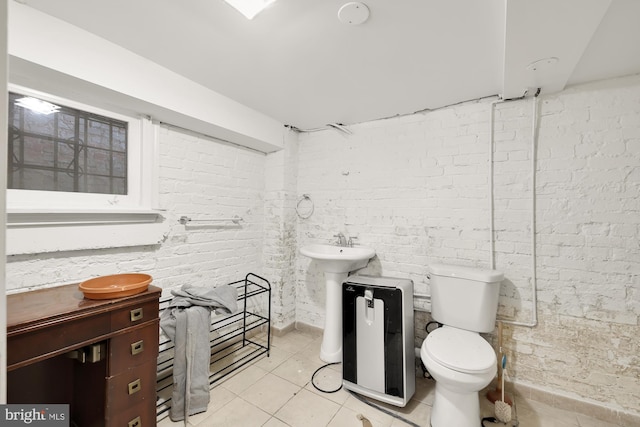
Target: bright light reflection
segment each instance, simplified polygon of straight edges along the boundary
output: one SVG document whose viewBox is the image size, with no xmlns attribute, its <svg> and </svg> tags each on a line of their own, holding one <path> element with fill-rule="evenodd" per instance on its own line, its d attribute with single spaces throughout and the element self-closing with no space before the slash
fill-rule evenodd
<svg viewBox="0 0 640 427">
<path fill-rule="evenodd" d="M 24 97 L 15 101 L 15 104 L 19 106 L 30 110 L 37 113 L 46 115 L 54 113 L 60 110 L 61 107 L 43 100 L 31 97 Z"/>
<path fill-rule="evenodd" d="M 275 2 L 277 0 L 225 0 L 225 2 L 232 6 L 241 13 L 248 19 L 252 19 L 269 5 Z"/>
</svg>

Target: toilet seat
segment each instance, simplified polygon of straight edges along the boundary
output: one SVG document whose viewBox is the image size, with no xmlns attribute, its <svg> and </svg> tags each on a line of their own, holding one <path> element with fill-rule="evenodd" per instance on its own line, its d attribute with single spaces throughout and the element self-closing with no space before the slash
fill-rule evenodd
<svg viewBox="0 0 640 427">
<path fill-rule="evenodd" d="M 427 335 L 423 345 L 426 353 L 435 361 L 444 366 L 455 371 L 472 374 L 477 373 L 484 373 L 494 369 L 497 361 L 495 353 L 490 344 L 477 333 L 455 328 L 444 326 L 433 331 Z"/>
</svg>

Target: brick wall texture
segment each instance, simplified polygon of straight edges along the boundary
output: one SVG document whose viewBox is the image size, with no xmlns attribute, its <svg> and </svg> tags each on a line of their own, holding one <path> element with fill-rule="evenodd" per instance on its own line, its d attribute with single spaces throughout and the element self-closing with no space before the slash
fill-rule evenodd
<svg viewBox="0 0 640 427">
<path fill-rule="evenodd" d="M 640 413 L 640 81 L 639 75 L 570 89 L 539 98 L 539 124 L 536 157 L 536 263 L 539 324 L 534 328 L 505 325 L 503 337 L 513 380 L 605 404 L 610 407 Z M 490 104 L 489 100 L 465 103 L 435 111 L 350 126 L 352 137 L 333 131 L 303 134 L 299 138 L 298 193 L 309 193 L 315 203 L 315 214 L 298 224 L 298 244 L 333 242 L 336 232 L 358 237 L 358 243 L 376 248 L 377 256 L 363 272 L 412 278 L 416 292 L 429 293 L 428 266 L 433 262 L 486 268 L 490 266 L 488 158 Z M 531 318 L 532 247 L 531 242 L 531 157 L 533 100 L 529 99 L 495 104 L 494 135 L 494 207 L 495 267 L 506 274 L 501 290 L 499 318 L 528 322 Z M 323 274 L 307 259 L 298 257 L 297 320 L 323 326 Z"/>
<path fill-rule="evenodd" d="M 490 266 L 489 118 L 492 98 L 405 116 L 352 125 L 350 137 L 333 130 L 287 135 L 284 150 L 267 155 L 165 126 L 161 128 L 160 200 L 169 231 L 163 244 L 145 247 L 13 256 L 7 260 L 7 291 L 76 282 L 97 275 L 140 270 L 154 275 L 154 283 L 166 290 L 188 283 L 204 286 L 238 280 L 250 271 L 267 277 L 274 288 L 272 307 L 275 327 L 286 327 L 296 321 L 322 327 L 324 319 L 324 278 L 315 264 L 298 253 L 299 247 L 309 243 L 331 243 L 338 232 L 357 237 L 357 242 L 375 248 L 377 254 L 363 273 L 412 278 L 417 293 L 429 294 L 428 267 L 433 262 L 486 268 Z M 539 123 L 535 167 L 535 223 L 538 325 L 533 328 L 506 324 L 503 337 L 513 381 L 640 415 L 640 76 L 631 76 L 570 88 L 558 94 L 543 95 L 538 99 Z M 501 289 L 499 318 L 528 323 L 532 314 L 532 98 L 494 105 L 494 264 L 506 277 Z M 241 227 L 216 226 L 186 228 L 177 221 L 181 215 L 197 218 L 243 216 Z M 315 211 L 308 219 L 301 219 L 295 209 L 303 194 L 309 194 Z M 417 344 L 424 337 L 417 324 Z"/>
</svg>

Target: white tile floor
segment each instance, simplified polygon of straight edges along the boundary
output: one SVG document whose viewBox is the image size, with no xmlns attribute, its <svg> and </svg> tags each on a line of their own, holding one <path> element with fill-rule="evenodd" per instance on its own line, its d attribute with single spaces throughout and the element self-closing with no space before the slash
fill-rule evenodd
<svg viewBox="0 0 640 427">
<path fill-rule="evenodd" d="M 318 391 L 311 383 L 311 375 L 324 363 L 318 357 L 321 340 L 321 334 L 294 331 L 283 336 L 273 338 L 270 357 L 264 357 L 217 384 L 211 391 L 211 400 L 207 412 L 190 417 L 188 425 L 202 427 L 287 427 L 370 427 L 359 419 L 359 415 L 366 417 L 373 427 L 395 427 L 411 425 L 380 410 L 370 407 L 344 389 L 331 394 Z M 538 402 L 516 399 L 514 413 L 521 427 L 613 427 L 617 426 L 576 413 L 560 410 Z M 396 415 L 420 426 L 428 426 L 434 390 L 434 381 L 423 378 L 419 368 L 415 396 L 404 409 L 370 400 Z M 314 381 L 322 389 L 328 390 L 338 387 L 341 382 L 341 365 L 334 365 L 320 371 Z M 482 397 L 481 408 L 484 416 L 493 416 L 493 404 Z M 172 422 L 168 417 L 158 422 L 158 427 L 183 426 L 184 422 Z"/>
</svg>

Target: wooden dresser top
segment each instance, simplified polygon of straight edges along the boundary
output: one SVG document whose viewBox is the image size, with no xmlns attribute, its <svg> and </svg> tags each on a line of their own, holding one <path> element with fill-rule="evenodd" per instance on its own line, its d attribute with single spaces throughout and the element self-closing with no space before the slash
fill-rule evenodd
<svg viewBox="0 0 640 427">
<path fill-rule="evenodd" d="M 46 325 L 64 318 L 82 317 L 104 311 L 111 311 L 119 307 L 142 301 L 158 299 L 161 289 L 150 285 L 147 290 L 138 294 L 120 298 L 101 300 L 86 299 L 76 284 L 60 286 L 13 294 L 7 296 L 7 336 L 11 335 L 21 329 Z"/>
</svg>

